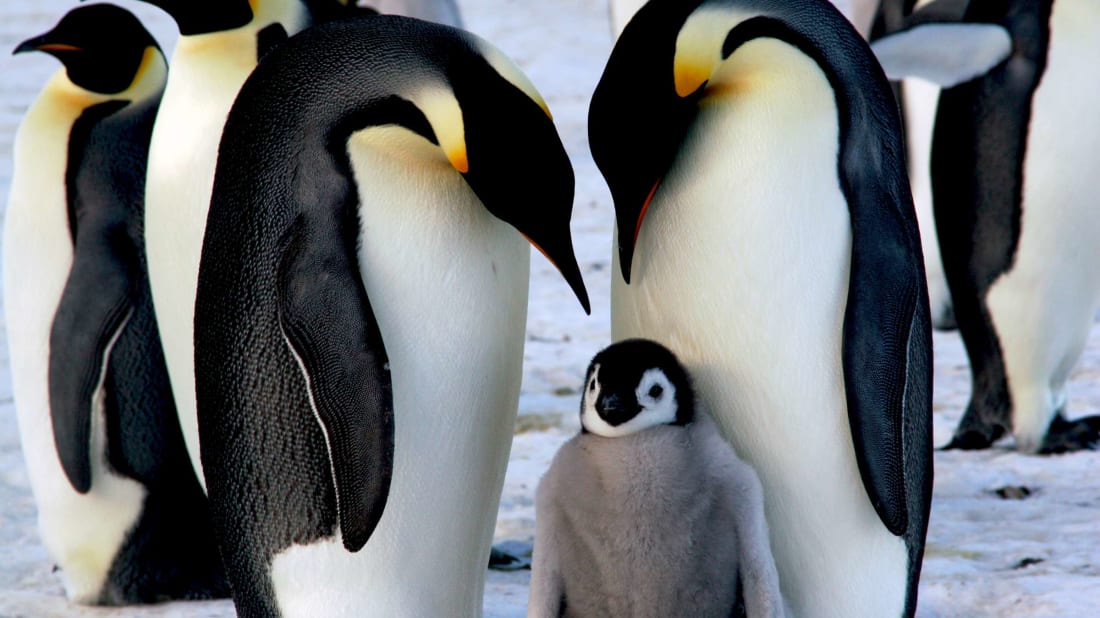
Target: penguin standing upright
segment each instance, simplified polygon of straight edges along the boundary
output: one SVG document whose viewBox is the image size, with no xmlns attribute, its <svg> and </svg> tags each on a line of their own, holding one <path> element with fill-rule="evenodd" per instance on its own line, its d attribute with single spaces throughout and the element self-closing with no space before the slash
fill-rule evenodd
<svg viewBox="0 0 1100 618">
<path fill-rule="evenodd" d="M 941 93 L 933 141 L 932 174 L 936 223 L 960 332 L 966 345 L 972 372 L 972 398 L 949 447 L 985 448 L 1010 431 L 1021 452 L 1057 452 L 1092 447 L 1098 441 L 1098 417 L 1068 421 L 1065 417 L 1067 379 L 1081 355 L 1100 302 L 1100 211 L 1095 204 L 1093 182 L 1100 152 L 1099 83 L 1089 77 L 1100 62 L 1100 7 L 1095 2 L 1076 0 L 1015 0 L 996 3 L 969 3 L 965 21 L 1001 24 L 1011 32 L 1015 48 L 1009 60 L 985 76 Z"/>
<path fill-rule="evenodd" d="M 242 83 L 265 53 L 314 21 L 342 17 L 353 10 L 338 0 L 143 0 L 169 12 L 180 29 L 167 84 L 154 127 L 150 149 L 146 193 L 145 234 L 153 298 L 180 422 L 194 469 L 205 486 L 199 454 L 194 385 L 193 315 L 198 268 L 218 145 L 225 119 Z"/>
<path fill-rule="evenodd" d="M 165 83 L 166 62 L 155 41 L 131 13 L 115 6 L 93 4 L 73 9 L 51 31 L 22 43 L 15 52 L 43 51 L 63 62 L 28 111 L 16 136 L 13 179 L 5 222 L 3 248 L 4 295 L 16 412 L 42 540 L 60 570 L 68 597 L 79 603 L 110 605 L 225 596 L 229 594 L 216 548 L 206 500 L 192 470 L 176 418 L 145 273 L 141 211 L 145 164 L 154 115 Z"/>
<path fill-rule="evenodd" d="M 563 444 L 539 484 L 536 502 L 536 544 L 528 616 L 535 618 L 567 616 L 736 616 L 740 606 L 749 618 L 783 617 L 784 607 L 769 541 L 760 482 L 752 468 L 738 458 L 708 415 L 697 411 L 691 380 L 672 352 L 652 340 L 627 340 L 612 345 L 595 356 L 586 371 L 581 406 L 582 433 Z"/>
<path fill-rule="evenodd" d="M 545 105 L 533 86 L 503 54 L 469 33 L 394 15 L 321 24 L 299 34 L 263 60 L 241 89 L 222 138 L 200 271 L 195 317 L 196 378 L 202 457 L 226 566 L 240 616 L 354 616 L 475 616 L 480 612 L 485 571 L 518 402 L 524 343 L 530 251 L 524 235 L 556 263 L 586 309 L 589 304 L 570 241 L 573 171 Z"/>
<path fill-rule="evenodd" d="M 899 119 L 889 84 L 864 40 L 832 5 L 825 1 L 731 0 L 710 2 L 653 0 L 639 11 L 620 36 L 593 97 L 588 119 L 593 158 L 609 184 L 616 208 L 619 276 L 612 279 L 612 339 L 655 337 L 674 351 L 695 379 L 697 393 L 739 455 L 755 468 L 763 484 L 767 517 L 783 594 L 796 616 L 898 616 L 914 614 L 932 488 L 930 330 L 919 237 L 905 170 Z"/>
</svg>

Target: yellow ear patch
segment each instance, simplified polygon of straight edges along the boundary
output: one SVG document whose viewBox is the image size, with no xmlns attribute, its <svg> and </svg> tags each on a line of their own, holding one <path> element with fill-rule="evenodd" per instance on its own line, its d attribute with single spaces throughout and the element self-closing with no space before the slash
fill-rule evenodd
<svg viewBox="0 0 1100 618">
<path fill-rule="evenodd" d="M 452 151 L 450 150 L 446 152 L 447 158 L 455 168 L 455 169 L 461 173 L 466 173 L 469 169 L 469 165 L 466 152 L 464 145 L 463 146 Z"/>
<path fill-rule="evenodd" d="M 729 32 L 738 24 L 753 16 L 750 14 L 731 10 L 727 7 L 711 6 L 703 5 L 688 17 L 677 36 L 673 68 L 675 88 L 679 97 L 686 97 L 695 92 L 702 85 L 710 80 L 723 60 L 721 54 L 723 44 Z"/>
<path fill-rule="evenodd" d="M 454 168 L 461 173 L 466 173 L 469 169 L 465 139 L 463 114 L 457 100 L 452 91 L 442 85 L 434 84 L 409 97 L 425 116 L 437 138 L 439 145 Z"/>
</svg>

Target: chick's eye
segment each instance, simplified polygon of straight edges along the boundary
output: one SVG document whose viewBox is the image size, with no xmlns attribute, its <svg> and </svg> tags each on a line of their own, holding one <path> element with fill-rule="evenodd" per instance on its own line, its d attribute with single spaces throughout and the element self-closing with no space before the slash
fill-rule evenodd
<svg viewBox="0 0 1100 618">
<path fill-rule="evenodd" d="M 589 384 L 589 390 L 590 392 L 594 392 L 596 387 L 595 379 L 592 379 Z"/>
<path fill-rule="evenodd" d="M 655 399 L 659 398 L 663 393 L 664 390 L 659 384 L 655 384 L 649 389 L 648 394 L 649 397 Z"/>
</svg>

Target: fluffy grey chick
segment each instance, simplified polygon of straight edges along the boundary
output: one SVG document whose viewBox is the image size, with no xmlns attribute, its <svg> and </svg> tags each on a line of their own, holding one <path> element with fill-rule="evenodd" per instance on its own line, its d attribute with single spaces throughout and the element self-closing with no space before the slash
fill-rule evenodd
<svg viewBox="0 0 1100 618">
<path fill-rule="evenodd" d="M 649 340 L 625 340 L 597 353 L 587 371 L 581 407 L 582 432 L 563 445 L 537 488 L 536 535 L 528 617 L 726 617 L 740 615 L 740 590 L 748 618 L 783 616 L 785 612 L 764 516 L 761 484 L 752 468 L 738 458 L 707 414 L 696 412 L 695 396 L 688 376 L 676 357 L 663 346 Z"/>
</svg>

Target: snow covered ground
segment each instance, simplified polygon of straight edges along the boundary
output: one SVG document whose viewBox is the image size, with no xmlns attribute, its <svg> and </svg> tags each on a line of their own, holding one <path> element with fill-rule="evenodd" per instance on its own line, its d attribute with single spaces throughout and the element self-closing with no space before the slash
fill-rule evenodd
<svg viewBox="0 0 1100 618">
<path fill-rule="evenodd" d="M 530 309 L 520 414 L 497 526 L 497 541 L 533 537 L 533 494 L 538 479 L 556 450 L 577 428 L 578 387 L 590 356 L 609 342 L 609 299 L 612 214 L 609 195 L 588 153 L 586 137 L 587 104 L 611 47 L 605 0 L 460 0 L 467 27 L 496 44 L 517 61 L 547 98 L 577 173 L 577 189 L 573 225 L 578 256 L 592 299 L 593 315 L 587 318 L 555 270 L 536 252 L 533 259 Z M 1100 452 L 1040 458 L 1000 448 L 978 453 L 936 453 L 936 484 L 919 608 L 923 617 L 1100 617 Z M 0 344 L 0 618 L 93 617 L 97 618 L 166 617 L 220 618 L 234 615 L 230 602 L 184 603 L 126 609 L 88 609 L 68 605 L 35 528 L 35 512 L 19 447 L 5 342 Z M 11 174 L 11 139 L 23 111 L 57 63 L 43 54 L 7 55 L 20 40 L 47 30 L 74 2 L 61 0 L 5 1 L 0 4 L 0 195 L 6 196 Z M 965 355 L 957 334 L 935 334 L 935 441 L 946 442 L 965 404 L 969 389 Z M 1100 327 L 1095 328 L 1071 387 L 1071 415 L 1100 414 Z M 485 599 L 486 616 L 503 617 L 524 616 L 529 572 L 490 573 Z M 172 50 L 175 28 L 160 11 L 132 1 L 119 1 L 144 19 L 166 50 Z"/>
</svg>

